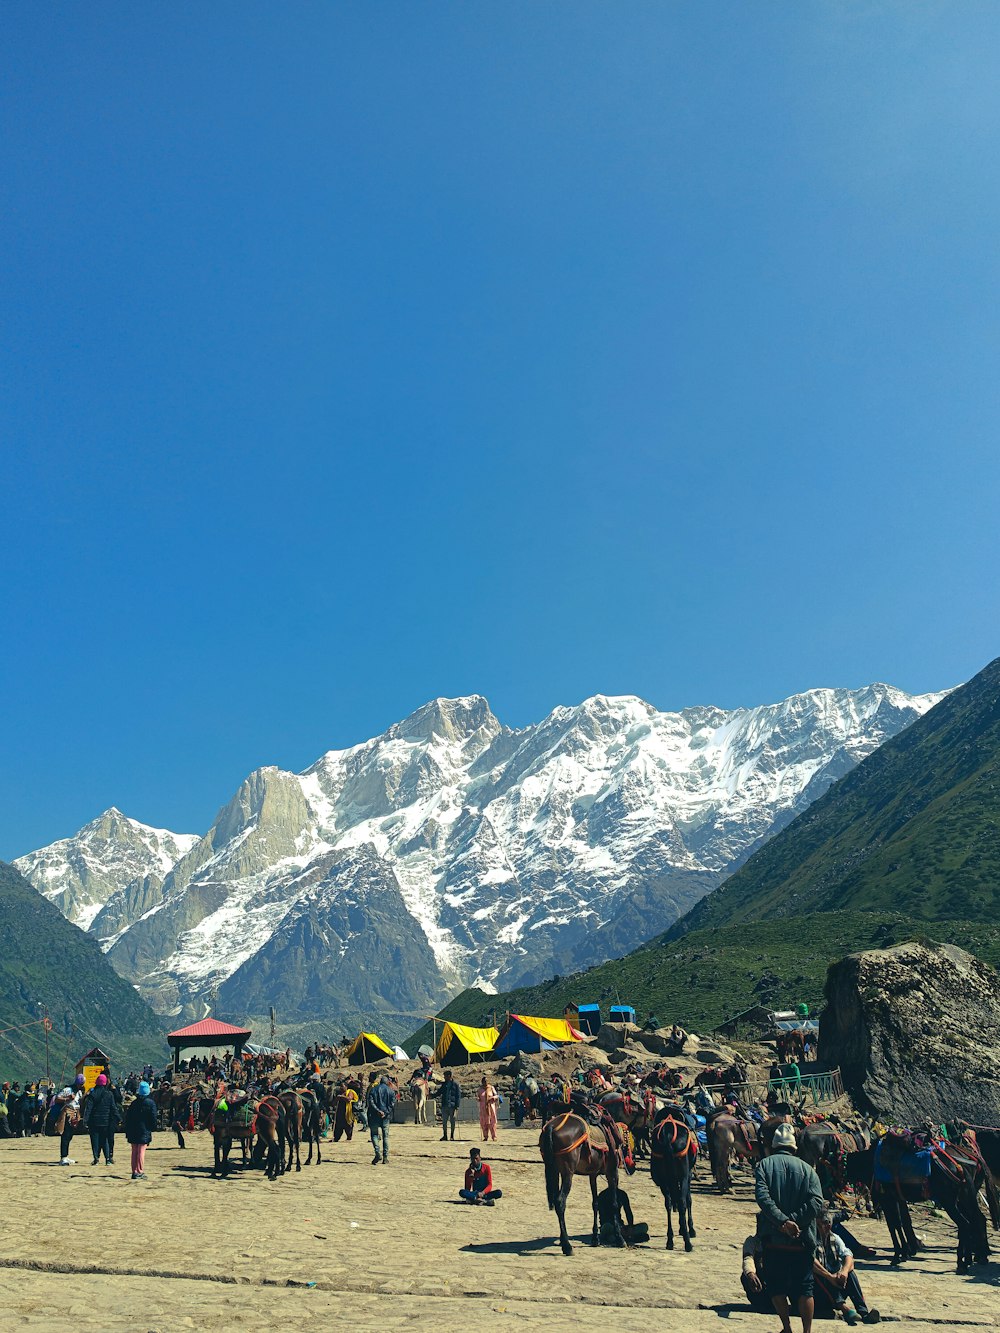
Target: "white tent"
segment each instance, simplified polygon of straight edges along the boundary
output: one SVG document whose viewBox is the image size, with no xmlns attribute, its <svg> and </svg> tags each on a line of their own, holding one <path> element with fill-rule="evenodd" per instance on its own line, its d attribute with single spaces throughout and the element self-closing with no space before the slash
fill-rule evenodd
<svg viewBox="0 0 1000 1333">
<path fill-rule="evenodd" d="M 393 1057 L 395 1061 L 405 1061 L 409 1059 L 408 1055 L 402 1047 L 398 1045 L 395 1045 L 393 1051 Z"/>
</svg>

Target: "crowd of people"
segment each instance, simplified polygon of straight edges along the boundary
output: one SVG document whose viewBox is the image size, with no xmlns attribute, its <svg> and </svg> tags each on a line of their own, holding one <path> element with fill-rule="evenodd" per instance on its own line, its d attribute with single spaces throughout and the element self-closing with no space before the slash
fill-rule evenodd
<svg viewBox="0 0 1000 1333">
<path fill-rule="evenodd" d="M 373 1167 L 390 1163 L 390 1130 L 400 1097 L 411 1091 L 388 1069 L 343 1069 L 341 1048 L 321 1041 L 309 1046 L 300 1066 L 289 1051 L 237 1056 L 230 1052 L 190 1058 L 156 1076 L 150 1065 L 115 1082 L 103 1071 L 87 1093 L 82 1074 L 62 1089 L 41 1078 L 24 1086 L 6 1081 L 0 1090 L 0 1138 L 46 1134 L 59 1138 L 59 1164 L 74 1165 L 70 1152 L 74 1136 L 88 1135 L 93 1165 L 114 1165 L 116 1137 L 123 1133 L 131 1152 L 131 1179 L 145 1179 L 145 1151 L 158 1127 L 157 1090 L 196 1081 L 217 1104 L 229 1089 L 246 1088 L 262 1093 L 296 1085 L 317 1090 L 328 1116 L 323 1132 L 350 1141 L 358 1124 L 369 1133 Z M 758 1226 L 743 1244 L 741 1283 L 754 1308 L 775 1310 L 786 1333 L 796 1312 L 809 1333 L 817 1303 L 849 1323 L 878 1323 L 879 1313 L 866 1303 L 854 1259 L 872 1255 L 844 1228 L 844 1218 L 828 1209 L 815 1171 L 796 1155 L 793 1127 L 781 1124 L 775 1133 L 771 1153 L 755 1169 Z M 480 1077 L 478 1087 L 464 1091 L 452 1068 L 437 1072 L 426 1053 L 409 1081 L 423 1081 L 429 1101 L 438 1107 L 442 1142 L 454 1142 L 463 1100 L 471 1095 L 477 1103 L 479 1132 L 484 1143 L 497 1142 L 505 1092 L 514 1126 L 545 1122 L 553 1105 L 579 1107 L 610 1091 L 636 1096 L 676 1089 L 676 1076 L 667 1066 L 628 1064 L 613 1075 L 596 1065 L 582 1062 L 570 1074 L 531 1072 L 531 1064 L 501 1092 L 487 1072 Z M 649 1241 L 649 1225 L 635 1220 L 627 1193 L 621 1187 L 598 1194 L 600 1234 L 609 1241 L 620 1231 L 632 1246 Z M 473 1146 L 457 1196 L 468 1205 L 494 1207 L 503 1196 L 490 1162 Z M 795 1060 L 772 1066 L 766 1095 L 769 1104 L 787 1091 L 799 1072 Z M 708 1114 L 719 1100 L 704 1088 L 691 1090 L 689 1106 Z M 733 1093 L 726 1104 L 743 1116 L 751 1113 Z M 684 1030 L 674 1029 L 678 1044 L 683 1046 Z"/>
</svg>

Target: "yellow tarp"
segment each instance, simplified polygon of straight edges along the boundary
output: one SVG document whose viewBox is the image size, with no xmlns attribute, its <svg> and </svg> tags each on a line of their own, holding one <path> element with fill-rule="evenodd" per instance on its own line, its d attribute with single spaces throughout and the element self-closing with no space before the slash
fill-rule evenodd
<svg viewBox="0 0 1000 1333">
<path fill-rule="evenodd" d="M 466 1054 L 483 1054 L 492 1050 L 499 1035 L 499 1030 L 494 1027 L 474 1027 L 446 1022 L 434 1052 L 434 1059 L 438 1064 L 462 1062 L 466 1059 Z M 456 1052 L 452 1050 L 450 1059 L 446 1061 L 449 1050 L 456 1039 L 462 1049 L 460 1060 L 456 1061 Z"/>
<path fill-rule="evenodd" d="M 343 1053 L 350 1063 L 361 1063 L 393 1056 L 393 1050 L 376 1034 L 362 1031 L 350 1044 Z"/>
<path fill-rule="evenodd" d="M 518 1015 L 511 1015 L 511 1020 L 515 1019 L 538 1035 L 544 1040 L 555 1043 L 565 1043 L 583 1040 L 583 1034 L 576 1029 L 564 1019 L 543 1018 Z"/>
</svg>

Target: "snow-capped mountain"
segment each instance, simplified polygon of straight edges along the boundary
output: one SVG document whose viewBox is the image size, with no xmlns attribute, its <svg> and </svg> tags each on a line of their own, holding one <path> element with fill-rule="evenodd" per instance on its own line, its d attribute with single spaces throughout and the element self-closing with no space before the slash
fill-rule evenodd
<svg viewBox="0 0 1000 1333">
<path fill-rule="evenodd" d="M 85 906 L 62 889 L 72 847 L 89 832 L 21 859 L 17 867 L 41 889 L 101 937 L 114 965 L 162 1011 L 199 1014 L 209 992 L 229 1011 L 263 1012 L 280 995 L 283 1015 L 305 1018 L 352 1010 L 422 1014 L 460 985 L 513 986 L 618 955 L 669 925 L 860 760 L 935 704 L 942 694 L 913 697 L 879 683 L 859 690 L 816 689 L 773 705 L 732 711 L 707 706 L 662 713 L 638 698 L 597 696 L 518 731 L 502 726 L 481 696 L 435 700 L 372 741 L 325 755 L 301 775 L 267 767 L 250 774 L 201 840 L 173 836 L 180 855 L 162 879 L 146 871 L 143 893 L 117 882 L 105 899 L 92 887 Z M 142 828 L 112 811 L 127 832 Z"/>
<path fill-rule="evenodd" d="M 198 840 L 198 835 L 176 834 L 139 823 L 112 807 L 74 835 L 18 859 L 14 864 L 21 873 L 71 921 L 85 930 L 92 928 L 102 937 L 115 928 L 112 922 L 139 914 L 144 903 L 154 895 L 173 866 Z"/>
</svg>

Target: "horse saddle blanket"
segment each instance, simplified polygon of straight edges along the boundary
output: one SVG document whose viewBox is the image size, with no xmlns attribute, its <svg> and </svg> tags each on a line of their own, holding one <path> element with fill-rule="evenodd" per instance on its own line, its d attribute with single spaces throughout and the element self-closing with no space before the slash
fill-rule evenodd
<svg viewBox="0 0 1000 1333">
<path fill-rule="evenodd" d="M 887 1153 L 884 1140 L 876 1146 L 874 1161 L 874 1179 L 883 1184 L 902 1184 L 925 1185 L 930 1177 L 933 1151 L 929 1148 L 901 1152 L 895 1144 L 890 1145 Z"/>
<path fill-rule="evenodd" d="M 223 1124 L 235 1128 L 247 1128 L 251 1126 L 254 1116 L 253 1108 L 249 1101 L 245 1100 L 235 1105 L 230 1105 L 226 1111 L 216 1108 L 214 1117 L 217 1124 Z"/>
</svg>

